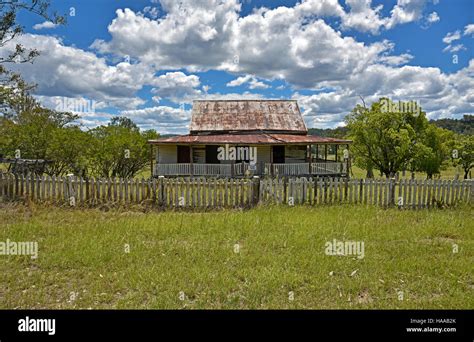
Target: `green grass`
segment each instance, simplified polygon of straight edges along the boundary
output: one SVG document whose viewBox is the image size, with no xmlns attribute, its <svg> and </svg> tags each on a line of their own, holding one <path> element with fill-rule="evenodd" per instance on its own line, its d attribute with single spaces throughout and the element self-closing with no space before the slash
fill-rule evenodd
<svg viewBox="0 0 474 342">
<path fill-rule="evenodd" d="M 439 175 L 434 175 L 434 179 L 442 179 L 451 180 L 455 179 L 456 174 L 459 174 L 459 179 L 463 179 L 464 171 L 460 169 L 458 170 L 454 167 L 451 166 L 441 171 Z M 360 168 L 354 165 L 352 167 L 352 173 L 351 177 L 357 179 L 362 179 L 366 178 L 366 174 L 367 174 L 366 170 Z M 426 173 L 420 172 L 415 172 L 415 179 L 427 179 Z M 411 172 L 406 170 L 405 177 L 402 176 L 402 172 L 399 173 L 400 178 L 409 179 L 411 178 Z M 381 176 L 379 170 L 374 170 L 374 178 L 385 178 L 385 174 Z"/>
<path fill-rule="evenodd" d="M 36 261 L 27 256 L 0 256 L 0 308 L 62 308 L 206 308 L 210 309 L 285 308 L 414 308 L 474 308 L 474 229 L 471 207 L 444 210 L 401 211 L 358 206 L 286 207 L 266 207 L 243 211 L 225 211 L 202 213 L 180 212 L 158 212 L 79 210 L 38 207 L 32 210 L 20 205 L 3 204 L 0 208 L 0 241 L 39 241 L 39 255 Z M 364 241 L 366 254 L 363 259 L 347 256 L 329 256 L 325 254 L 325 243 L 334 239 Z M 453 244 L 459 245 L 459 253 L 453 253 Z M 125 244 L 130 244 L 130 253 L 125 253 Z M 239 254 L 234 251 L 235 243 L 240 245 Z M 294 292 L 294 300 L 289 300 L 289 291 Z M 398 300 L 399 291 L 403 291 L 403 300 Z M 179 298 L 181 290 L 185 295 L 184 301 Z M 78 298 L 70 298 L 73 292 Z"/>
</svg>

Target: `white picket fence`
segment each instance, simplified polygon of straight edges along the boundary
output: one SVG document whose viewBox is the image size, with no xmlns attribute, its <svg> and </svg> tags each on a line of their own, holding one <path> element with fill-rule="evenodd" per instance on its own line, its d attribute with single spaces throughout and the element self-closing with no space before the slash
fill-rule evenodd
<svg viewBox="0 0 474 342">
<path fill-rule="evenodd" d="M 365 179 L 327 178 L 314 179 L 300 178 L 296 179 L 273 179 L 261 181 L 259 194 L 261 202 L 267 202 L 293 204 L 307 204 L 311 205 L 326 204 L 343 204 L 341 203 L 376 205 L 386 207 L 394 206 L 402 208 L 427 208 L 447 206 L 452 206 L 460 202 L 472 203 L 474 196 L 474 180 L 418 180 L 404 179 L 397 181 L 393 179 Z"/>
<path fill-rule="evenodd" d="M 172 208 L 183 207 L 211 207 L 215 208 L 228 207 L 248 207 L 259 197 L 255 196 L 253 190 L 258 188 L 252 180 L 247 179 L 213 178 L 182 178 L 120 179 L 116 178 L 100 179 L 93 178 L 85 179 L 74 177 L 28 177 L 9 175 L 0 175 L 0 197 L 7 199 L 24 199 L 28 198 L 36 202 L 46 202 L 76 206 L 92 206 L 104 204 L 154 204 L 159 206 Z"/>
<path fill-rule="evenodd" d="M 414 208 L 425 208 L 453 206 L 461 202 L 472 204 L 474 196 L 474 180 L 430 180 L 358 179 L 334 178 L 187 178 L 119 179 L 115 178 L 101 179 L 83 179 L 75 177 L 27 177 L 8 174 L 0 174 L 0 197 L 4 200 L 28 200 L 71 206 L 94 206 L 104 204 L 148 204 L 168 208 L 204 208 L 249 207 L 269 203 L 292 205 L 352 204 L 376 205 L 384 207 Z"/>
</svg>

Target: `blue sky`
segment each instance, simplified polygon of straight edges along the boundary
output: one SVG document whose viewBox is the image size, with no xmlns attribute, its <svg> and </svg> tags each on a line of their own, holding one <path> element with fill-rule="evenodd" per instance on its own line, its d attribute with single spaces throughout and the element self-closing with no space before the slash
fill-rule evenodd
<svg viewBox="0 0 474 342">
<path fill-rule="evenodd" d="M 127 115 L 145 129 L 154 128 L 163 133 L 187 133 L 192 99 L 247 98 L 290 98 L 298 100 L 308 127 L 335 127 L 342 124 L 344 117 L 363 97 L 368 103 L 386 95 L 393 99 L 419 102 L 431 118 L 449 117 L 458 118 L 465 114 L 472 114 L 474 106 L 474 61 L 472 52 L 474 39 L 474 0 L 395 0 L 391 1 L 349 0 L 266 1 L 248 0 L 181 0 L 100 0 L 62 1 L 52 0 L 52 8 L 67 15 L 67 25 L 54 27 L 33 15 L 23 13 L 18 17 L 27 32 L 19 39 L 25 46 L 38 49 L 42 54 L 33 64 L 17 67 L 26 80 L 38 84 L 35 94 L 42 103 L 53 108 L 77 111 L 85 128 L 106 123 L 114 115 Z M 76 104 L 84 100 L 93 105 L 85 110 Z"/>
</svg>

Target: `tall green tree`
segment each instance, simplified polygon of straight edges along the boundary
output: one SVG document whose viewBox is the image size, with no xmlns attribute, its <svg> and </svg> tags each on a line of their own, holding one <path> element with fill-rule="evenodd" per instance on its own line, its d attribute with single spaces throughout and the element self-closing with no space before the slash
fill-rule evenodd
<svg viewBox="0 0 474 342">
<path fill-rule="evenodd" d="M 446 168 L 451 155 L 452 145 L 454 141 L 454 133 L 450 131 L 437 127 L 433 124 L 429 124 L 421 134 L 421 143 L 417 152 L 414 156 L 411 165 L 412 170 L 426 173 L 428 179 L 432 179 L 434 174 L 439 174 L 441 170 Z"/>
<path fill-rule="evenodd" d="M 120 177 L 124 178 L 133 177 L 150 162 L 149 149 L 147 142 L 148 140 L 157 138 L 157 133 L 153 130 L 141 132 L 135 124 L 130 120 L 125 117 L 120 120 L 114 120 L 107 126 L 100 126 L 93 129 L 90 132 L 94 140 L 90 150 L 90 162 L 92 173 L 101 177 Z"/>
<path fill-rule="evenodd" d="M 51 175 L 63 176 L 70 173 L 80 177 L 87 178 L 89 173 L 89 161 L 88 159 L 90 147 L 93 142 L 92 136 L 87 132 L 81 130 L 79 126 L 67 126 L 54 129 L 50 137 L 47 148 L 46 159 L 53 161 L 48 166 L 47 173 Z"/>
<path fill-rule="evenodd" d="M 71 113 L 63 112 L 57 112 L 38 106 L 30 110 L 23 111 L 13 118 L 2 118 L 2 130 L 4 130 L 4 143 L 1 148 L 4 155 L 8 157 L 13 157 L 16 150 L 20 150 L 22 158 L 37 159 L 48 159 L 48 149 L 56 130 L 64 129 L 75 120 L 79 117 Z"/>
<path fill-rule="evenodd" d="M 474 135 L 457 135 L 455 141 L 454 150 L 456 150 L 455 154 L 457 154 L 457 158 L 453 158 L 454 164 L 455 166 L 459 166 L 463 169 L 464 173 L 464 179 L 467 179 L 469 177 L 469 173 L 474 166 Z"/>
<path fill-rule="evenodd" d="M 19 64 L 32 62 L 40 53 L 35 49 L 29 49 L 18 43 L 17 38 L 23 34 L 23 27 L 17 20 L 18 13 L 23 12 L 28 12 L 33 13 L 44 19 L 52 22 L 56 24 L 65 24 L 66 17 L 60 15 L 56 12 L 51 11 L 49 0 L 0 0 L 0 49 L 6 49 L 7 44 L 13 45 L 9 53 L 0 55 L 0 114 L 7 116 L 15 114 L 13 110 L 19 111 L 23 108 L 13 108 L 22 104 L 15 100 L 19 98 L 26 99 L 25 95 L 35 86 L 26 84 L 20 75 L 8 69 L 8 64 Z"/>
<path fill-rule="evenodd" d="M 373 103 L 369 108 L 359 105 L 346 117 L 345 121 L 349 131 L 349 137 L 354 141 L 351 149 L 353 153 L 356 165 L 357 165 L 369 171 L 373 168 L 377 169 L 388 178 L 399 171 L 408 168 L 412 162 L 415 155 L 419 154 L 423 146 L 421 139 L 421 134 L 428 124 L 425 113 L 421 111 L 411 112 L 396 110 L 391 110 L 392 106 L 388 106 L 388 110 L 383 108 L 389 99 L 382 98 L 377 102 Z"/>
</svg>

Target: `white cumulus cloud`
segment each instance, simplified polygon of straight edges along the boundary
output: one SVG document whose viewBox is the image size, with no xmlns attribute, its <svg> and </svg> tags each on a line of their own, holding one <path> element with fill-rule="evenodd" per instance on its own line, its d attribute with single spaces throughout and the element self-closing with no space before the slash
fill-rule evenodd
<svg viewBox="0 0 474 342">
<path fill-rule="evenodd" d="M 464 35 L 474 35 L 474 24 L 469 24 L 465 26 L 464 31 Z"/>
<path fill-rule="evenodd" d="M 49 21 L 44 21 L 43 23 L 35 24 L 33 27 L 34 30 L 49 29 L 53 29 L 57 27 L 59 25 Z"/>
</svg>

